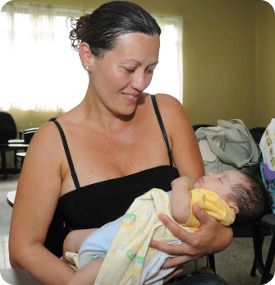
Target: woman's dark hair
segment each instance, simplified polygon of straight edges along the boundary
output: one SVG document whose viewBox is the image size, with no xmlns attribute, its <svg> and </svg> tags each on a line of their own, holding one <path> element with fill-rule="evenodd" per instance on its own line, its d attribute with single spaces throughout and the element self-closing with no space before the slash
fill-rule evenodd
<svg viewBox="0 0 275 285">
<path fill-rule="evenodd" d="M 145 10 L 136 4 L 126 1 L 113 1 L 102 5 L 90 14 L 84 15 L 77 19 L 72 17 L 70 18 L 72 30 L 69 37 L 72 43 L 72 47 L 77 51 L 80 43 L 84 42 L 88 43 L 91 51 L 97 57 L 103 56 L 105 51 L 113 49 L 115 46 L 117 38 L 121 35 L 133 32 L 140 32 L 152 36 L 156 34 L 160 35 L 161 30 L 153 17 Z"/>
</svg>

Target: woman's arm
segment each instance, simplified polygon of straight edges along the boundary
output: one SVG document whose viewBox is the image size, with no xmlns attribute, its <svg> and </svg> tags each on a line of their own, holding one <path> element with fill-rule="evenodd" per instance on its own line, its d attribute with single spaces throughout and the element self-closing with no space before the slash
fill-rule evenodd
<svg viewBox="0 0 275 285">
<path fill-rule="evenodd" d="M 62 182 L 61 171 L 62 165 L 61 161 L 64 160 L 64 150 L 61 143 L 59 134 L 54 124 L 48 123 L 39 129 L 33 138 L 27 153 L 19 180 L 16 197 L 12 214 L 9 247 L 11 266 L 18 268 L 23 268 L 29 271 L 40 283 L 53 285 L 56 284 L 66 284 L 75 271 L 46 249 L 44 245 L 49 226 L 53 217 L 60 194 Z"/>
<path fill-rule="evenodd" d="M 159 215 L 159 219 L 167 226 L 174 236 L 180 239 L 183 243 L 179 245 L 170 245 L 156 241 L 151 241 L 150 246 L 166 253 L 178 256 L 167 261 L 163 267 L 168 267 L 180 265 L 188 261 L 196 259 L 204 255 L 218 252 L 223 250 L 232 242 L 233 232 L 231 228 L 222 226 L 217 220 L 209 215 L 195 204 L 193 207 L 193 214 L 200 220 L 201 225 L 197 233 L 189 233 L 181 228 L 166 215 Z"/>
</svg>

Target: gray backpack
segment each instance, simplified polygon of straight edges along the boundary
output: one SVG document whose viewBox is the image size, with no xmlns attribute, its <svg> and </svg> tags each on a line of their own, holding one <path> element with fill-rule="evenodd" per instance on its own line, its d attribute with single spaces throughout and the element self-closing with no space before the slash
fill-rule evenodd
<svg viewBox="0 0 275 285">
<path fill-rule="evenodd" d="M 204 164 L 205 169 L 205 173 L 212 172 L 216 173 L 227 170 L 234 169 L 245 171 L 243 172 L 253 173 L 258 163 L 259 152 L 256 144 L 252 136 L 242 120 L 238 119 L 233 119 L 229 121 L 221 120 L 217 120 L 217 126 L 212 127 L 200 127 L 195 133 L 198 141 Z"/>
</svg>

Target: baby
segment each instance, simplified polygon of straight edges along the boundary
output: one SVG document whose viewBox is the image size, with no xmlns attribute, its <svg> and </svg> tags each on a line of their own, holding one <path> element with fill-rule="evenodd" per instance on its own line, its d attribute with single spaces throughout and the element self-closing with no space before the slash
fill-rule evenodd
<svg viewBox="0 0 275 285">
<path fill-rule="evenodd" d="M 225 226 L 229 226 L 236 219 L 240 223 L 245 223 L 253 221 L 261 217 L 268 206 L 268 198 L 265 188 L 253 177 L 243 172 L 231 170 L 216 174 L 211 173 L 201 178 L 195 183 L 187 177 L 179 177 L 172 182 L 172 191 L 167 193 L 159 189 L 153 189 L 136 199 L 124 216 L 93 231 L 89 230 L 79 230 L 71 232 L 67 237 L 63 246 L 64 253 L 69 252 L 80 253 L 74 256 L 75 262 L 80 268 L 68 284 L 118 284 L 122 281 L 127 285 L 127 280 L 131 280 L 132 284 L 162 284 L 162 279 L 176 268 L 161 269 L 162 264 L 170 256 L 149 247 L 150 239 L 159 240 L 169 243 L 180 243 L 162 223 L 158 220 L 157 215 L 161 213 L 165 213 L 190 232 L 197 231 L 200 225 L 199 220 L 192 214 L 192 206 L 196 204 L 219 221 Z"/>
</svg>

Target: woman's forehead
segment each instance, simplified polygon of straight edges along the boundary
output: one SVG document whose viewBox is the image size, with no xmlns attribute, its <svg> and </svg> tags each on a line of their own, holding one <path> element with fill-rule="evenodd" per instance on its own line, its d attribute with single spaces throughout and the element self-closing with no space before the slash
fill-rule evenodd
<svg viewBox="0 0 275 285">
<path fill-rule="evenodd" d="M 158 61 L 159 47 L 159 35 L 150 36 L 142 33 L 133 32 L 119 36 L 116 42 L 114 49 L 106 52 L 105 55 L 113 56 L 122 56 L 126 58 L 124 59 L 131 60 L 135 60 L 139 61 L 139 59 L 147 58 L 151 61 L 156 62 Z"/>
</svg>

